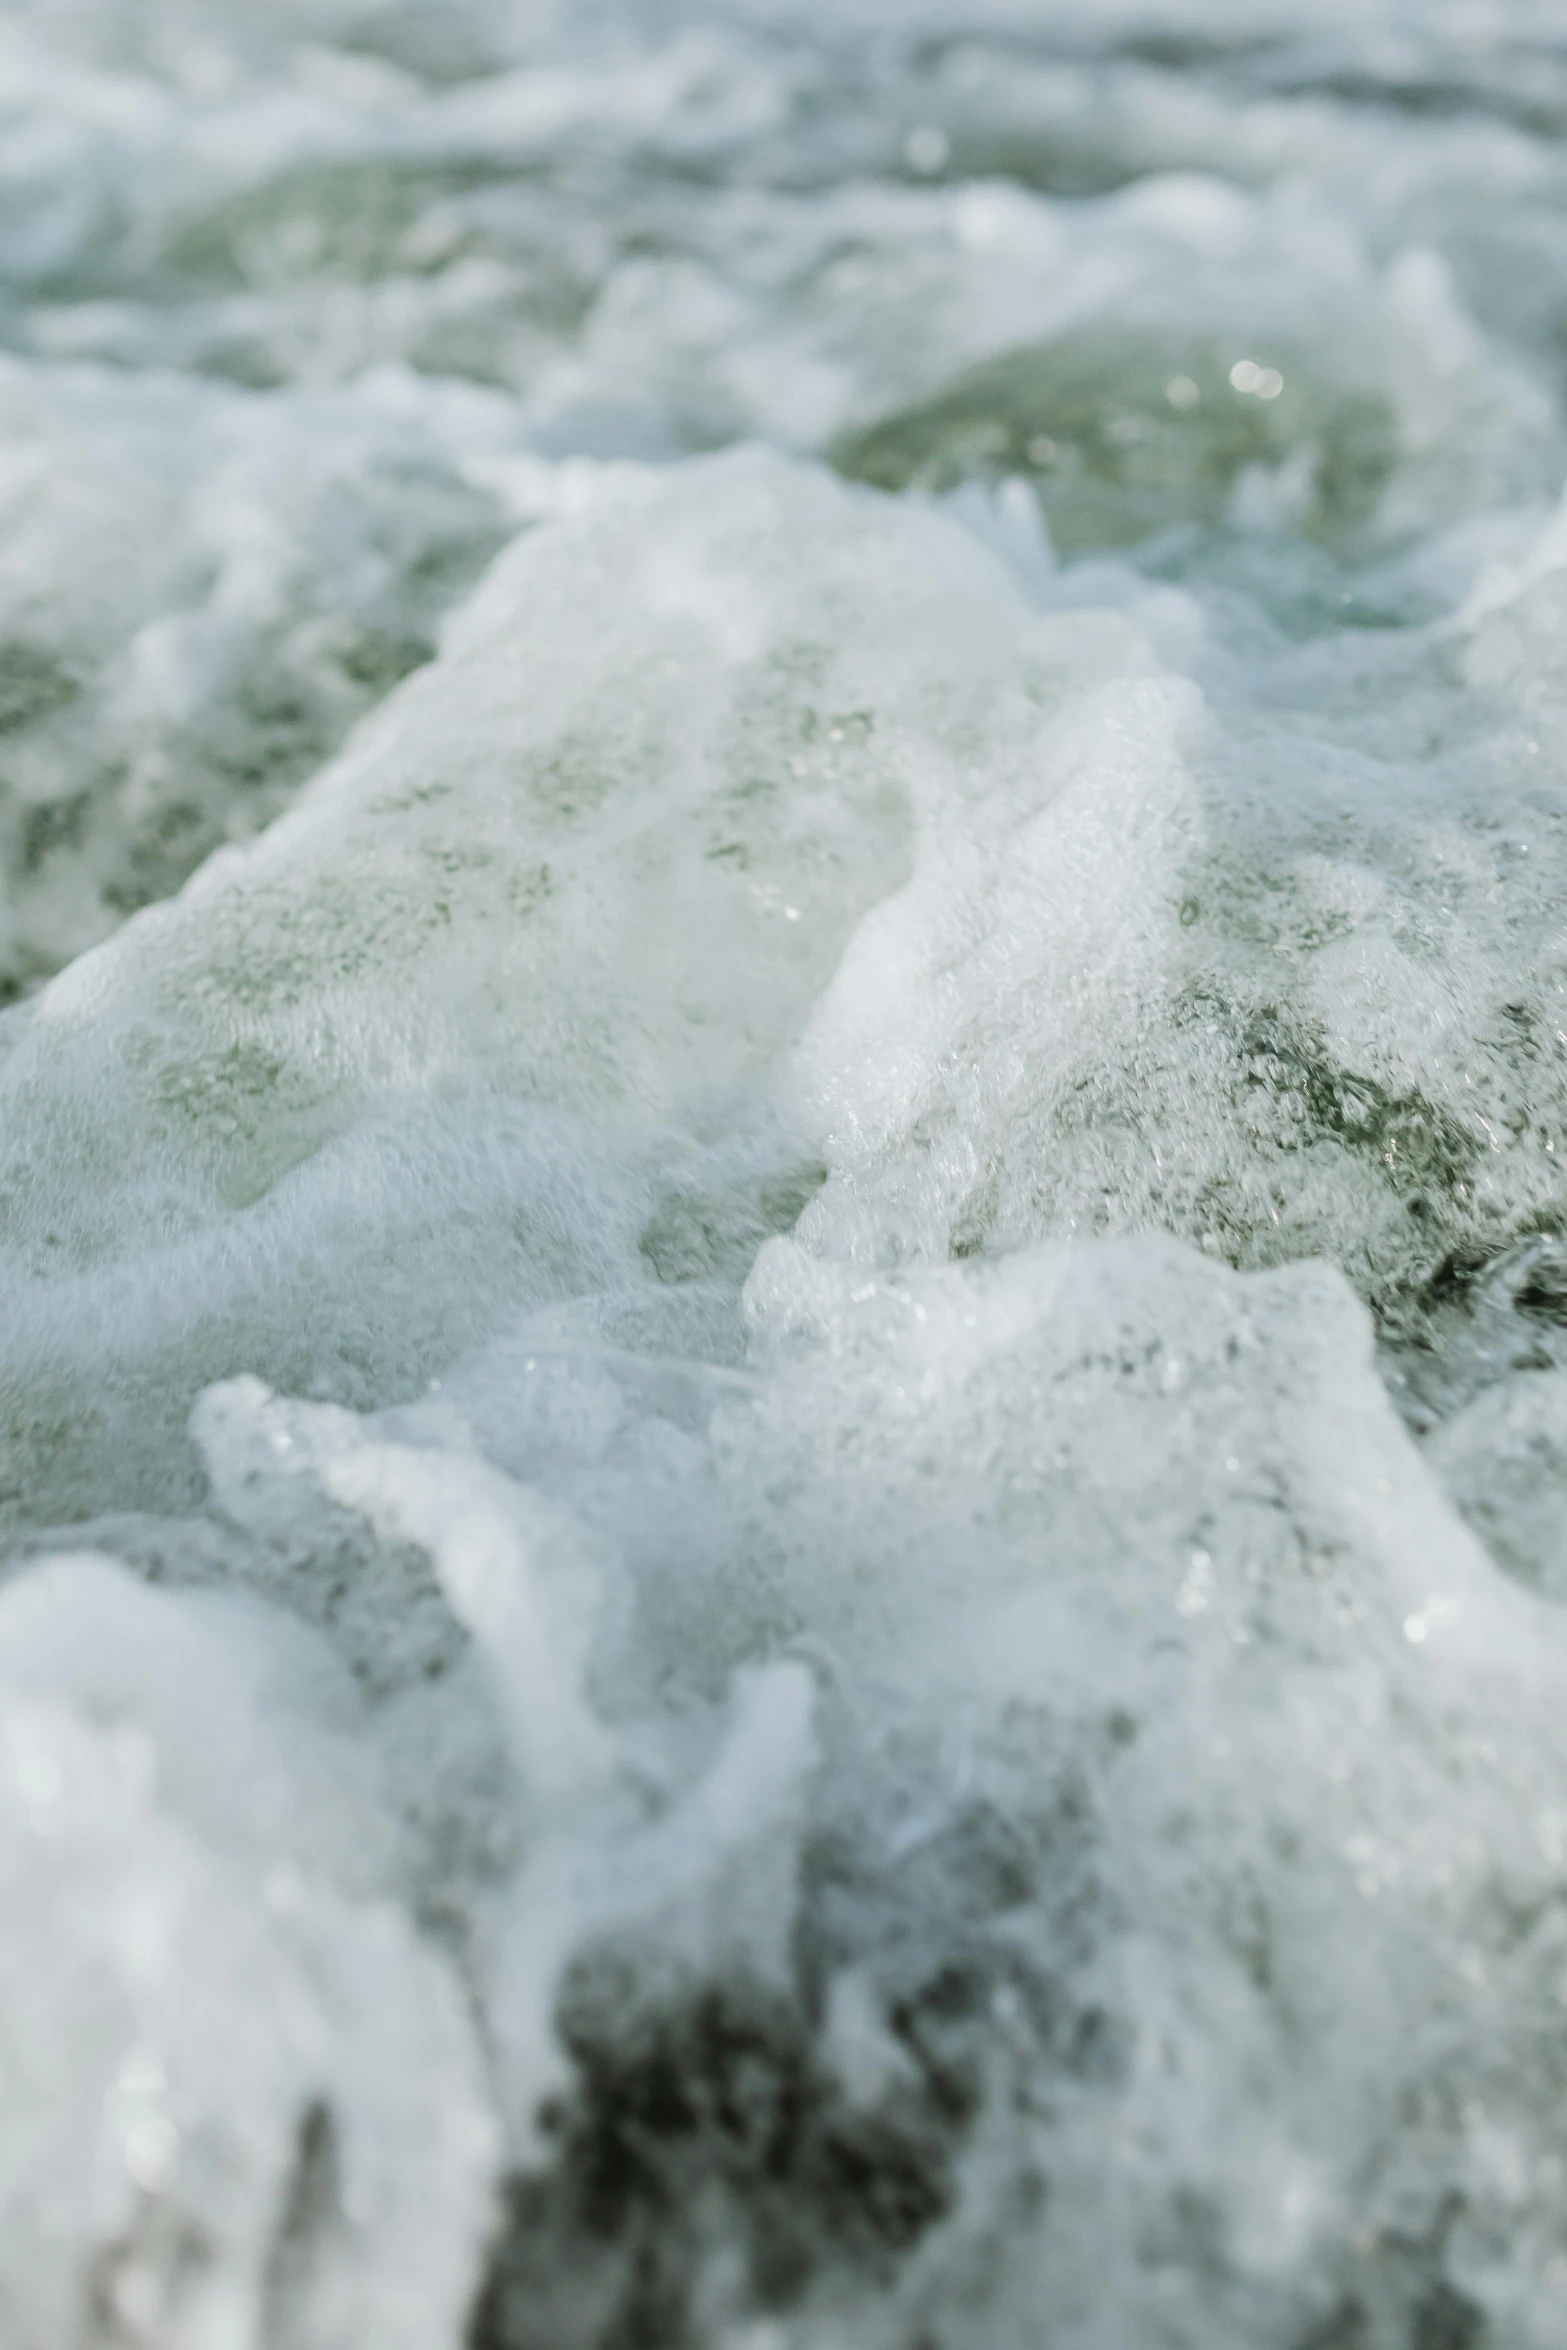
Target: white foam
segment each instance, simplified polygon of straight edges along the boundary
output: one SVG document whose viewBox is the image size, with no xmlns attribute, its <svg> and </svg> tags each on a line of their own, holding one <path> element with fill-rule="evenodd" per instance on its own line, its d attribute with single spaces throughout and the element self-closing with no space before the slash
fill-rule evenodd
<svg viewBox="0 0 1567 2350">
<path fill-rule="evenodd" d="M 1559 2350 L 1567 2232 L 1559 2130 L 1567 1328 L 1561 461 L 1555 29 L 1538 10 L 1140 8 L 677 8 L 158 3 L 16 9 L 0 37 L 0 839 L 8 1009 L 0 1020 L 0 2205 L 0 2337 L 154 2350 L 671 2344 L 1186 2350 Z"/>
</svg>

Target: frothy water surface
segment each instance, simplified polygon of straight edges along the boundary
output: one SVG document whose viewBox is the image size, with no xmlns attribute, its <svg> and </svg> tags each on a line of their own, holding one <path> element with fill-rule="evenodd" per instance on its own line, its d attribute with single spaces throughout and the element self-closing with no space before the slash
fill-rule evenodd
<svg viewBox="0 0 1567 2350">
<path fill-rule="evenodd" d="M 581 0 L 27 0 L 0 25 L 0 1244 L 0 2342 L 40 2350 L 1558 2350 L 1567 2333 L 1567 607 L 1567 42 L 1544 0 L 1279 6 L 1272 0 Z"/>
</svg>

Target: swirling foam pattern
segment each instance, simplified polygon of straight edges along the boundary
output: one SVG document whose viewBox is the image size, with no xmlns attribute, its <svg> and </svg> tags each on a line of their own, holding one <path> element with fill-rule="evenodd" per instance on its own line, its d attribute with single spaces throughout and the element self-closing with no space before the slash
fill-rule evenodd
<svg viewBox="0 0 1567 2350">
<path fill-rule="evenodd" d="M 1540 0 L 536 0 L 17 0 L 0 28 L 0 2338 L 8 2350 L 1550 2350 L 1567 2340 L 1567 863 L 1567 38 Z"/>
</svg>

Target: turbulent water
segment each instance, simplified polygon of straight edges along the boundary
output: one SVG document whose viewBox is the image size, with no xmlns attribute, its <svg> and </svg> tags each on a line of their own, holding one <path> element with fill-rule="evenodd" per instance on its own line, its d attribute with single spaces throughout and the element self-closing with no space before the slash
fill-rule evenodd
<svg viewBox="0 0 1567 2350">
<path fill-rule="evenodd" d="M 0 25 L 0 2342 L 63 2350 L 1556 2350 L 1567 2335 L 1567 513 L 1567 40 L 1557 0 L 583 0 L 14 0 Z"/>
</svg>

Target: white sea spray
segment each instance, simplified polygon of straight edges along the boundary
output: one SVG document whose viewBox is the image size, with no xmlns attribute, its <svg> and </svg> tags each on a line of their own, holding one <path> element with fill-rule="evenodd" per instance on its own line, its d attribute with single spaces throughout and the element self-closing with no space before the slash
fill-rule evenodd
<svg viewBox="0 0 1567 2350">
<path fill-rule="evenodd" d="M 1543 6 L 1279 8 L 1264 0 L 679 6 L 81 0 L 15 8 L 0 32 L 0 1315 L 0 2341 L 91 2350 L 843 2350 L 1559 2350 L 1567 2305 L 1561 2010 L 1567 1993 L 1567 1224 L 1561 149 L 1567 50 Z"/>
</svg>

